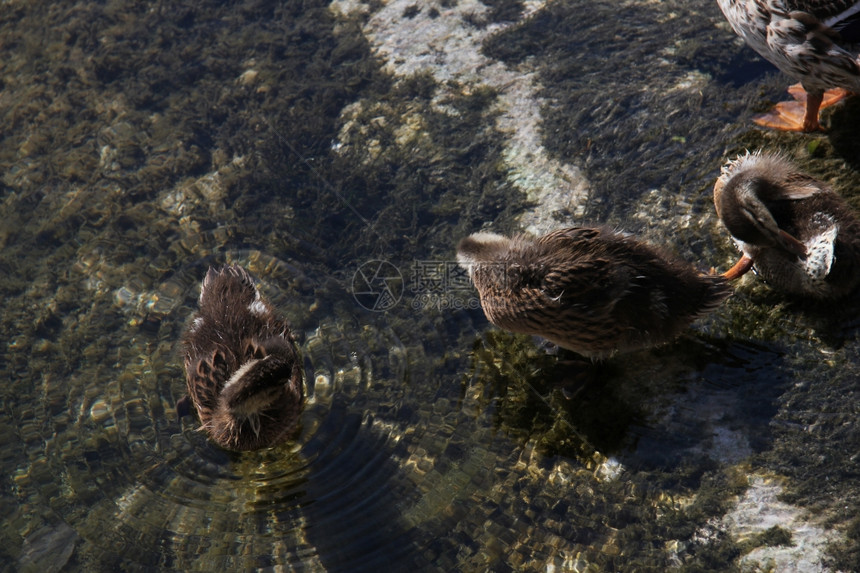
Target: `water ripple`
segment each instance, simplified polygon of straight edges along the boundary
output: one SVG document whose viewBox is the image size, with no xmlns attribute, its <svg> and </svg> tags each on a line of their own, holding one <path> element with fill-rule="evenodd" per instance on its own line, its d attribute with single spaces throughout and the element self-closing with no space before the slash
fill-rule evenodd
<svg viewBox="0 0 860 573">
<path fill-rule="evenodd" d="M 473 493 L 488 481 L 497 456 L 477 441 L 483 436 L 479 410 L 458 408 L 449 390 L 413 375 L 427 369 L 427 348 L 446 345 L 432 327 L 422 326 L 415 332 L 399 332 L 398 322 L 376 316 L 378 329 L 350 320 L 316 319 L 307 273 L 316 273 L 255 248 L 210 253 L 165 276 L 153 273 L 152 287 L 138 278 L 127 281 L 105 251 L 92 251 L 80 272 L 98 276 L 98 284 L 84 280 L 83 286 L 101 291 L 92 313 L 79 318 L 80 359 L 63 366 L 67 378 L 51 368 L 31 387 L 40 397 L 17 403 L 41 405 L 32 412 L 19 412 L 17 432 L 26 460 L 14 476 L 18 498 L 49 507 L 79 535 L 80 556 L 106 567 L 211 569 L 217 567 L 262 567 L 290 563 L 297 567 L 355 570 L 415 559 L 433 547 L 439 534 L 460 520 Z M 242 264 L 259 280 L 261 290 L 287 315 L 299 335 L 307 379 L 307 401 L 297 439 L 260 452 L 237 453 L 222 450 L 210 442 L 191 418 L 177 419 L 174 405 L 185 389 L 177 340 L 195 305 L 204 268 L 219 261 Z M 97 314 L 112 315 L 116 335 L 107 339 L 94 328 Z M 345 291 L 325 294 L 336 310 L 355 303 Z"/>
</svg>

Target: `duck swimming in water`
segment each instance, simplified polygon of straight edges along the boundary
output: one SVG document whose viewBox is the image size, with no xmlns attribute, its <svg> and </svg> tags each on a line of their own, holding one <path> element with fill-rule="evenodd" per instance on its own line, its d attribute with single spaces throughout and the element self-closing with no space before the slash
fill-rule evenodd
<svg viewBox="0 0 860 573">
<path fill-rule="evenodd" d="M 728 281 L 720 276 L 699 273 L 686 263 L 627 235 L 602 228 L 563 228 L 537 238 L 526 235 L 509 238 L 491 233 L 476 233 L 460 241 L 457 250 L 458 262 L 467 269 L 480 297 L 484 313 L 490 322 L 507 331 L 537 335 L 586 357 L 597 359 L 619 352 L 638 350 L 670 341 L 694 320 L 718 306 L 732 292 Z"/>
<path fill-rule="evenodd" d="M 718 0 L 718 4 L 732 28 L 749 46 L 782 71 L 800 82 L 802 88 L 793 86 L 790 91 L 797 101 L 780 103 L 773 112 L 757 117 L 755 123 L 777 129 L 808 132 L 821 129 L 819 121 L 819 110 L 840 100 L 850 92 L 860 92 L 860 0 Z"/>
<path fill-rule="evenodd" d="M 728 162 L 723 168 L 714 188 L 714 201 L 717 214 L 743 254 L 735 267 L 723 274 L 733 280 L 752 268 L 773 288 L 794 295 L 819 299 L 838 299 L 854 293 L 860 283 L 860 223 L 846 201 L 826 184 L 801 172 L 788 160 L 779 155 L 757 152 L 742 155 Z"/>
<path fill-rule="evenodd" d="M 182 340 L 188 395 L 197 413 L 202 428 L 220 447 L 240 451 L 270 447 L 293 436 L 297 432 L 303 401 L 302 364 L 289 326 L 261 296 L 251 276 L 240 266 L 232 265 L 217 270 L 210 268 L 203 282 L 199 299 L 199 309 Z"/>
</svg>

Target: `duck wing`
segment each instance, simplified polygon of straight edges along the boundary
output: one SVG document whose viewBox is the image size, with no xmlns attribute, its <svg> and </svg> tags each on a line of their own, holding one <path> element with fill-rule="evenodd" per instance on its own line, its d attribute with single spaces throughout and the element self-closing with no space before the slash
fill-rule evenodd
<svg viewBox="0 0 860 573">
<path fill-rule="evenodd" d="M 574 305 L 589 309 L 598 308 L 609 312 L 619 298 L 627 291 L 631 276 L 631 270 L 617 254 L 612 252 L 610 245 L 616 234 L 597 228 L 582 228 L 559 229 L 540 238 L 538 242 L 546 251 L 540 262 L 540 289 L 544 296 L 562 305 Z"/>
<path fill-rule="evenodd" d="M 212 412 L 215 407 L 224 384 L 230 378 L 231 368 L 223 349 L 216 349 L 206 354 L 198 354 L 193 358 L 186 356 L 187 390 L 198 411 Z"/>
<path fill-rule="evenodd" d="M 830 20 L 837 22 L 849 17 L 860 10 L 860 3 L 855 0 L 784 0 L 783 4 L 790 11 L 796 11 L 805 12 L 813 16 L 819 20 L 833 26 L 829 22 Z"/>
</svg>

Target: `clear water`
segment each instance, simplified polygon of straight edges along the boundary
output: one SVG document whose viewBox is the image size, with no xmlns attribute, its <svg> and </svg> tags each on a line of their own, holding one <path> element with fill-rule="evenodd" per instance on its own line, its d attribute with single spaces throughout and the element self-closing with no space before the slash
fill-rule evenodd
<svg viewBox="0 0 860 573">
<path fill-rule="evenodd" d="M 714 215 L 709 193 L 723 160 L 749 146 L 782 150 L 850 197 L 860 186 L 856 101 L 830 112 L 831 132 L 816 135 L 774 134 L 752 129 L 748 116 L 780 98 L 788 81 L 738 42 L 711 1 L 349 3 L 24 3 L 13 0 L 0 5 L 0 134 L 0 254 L 3 340 L 0 433 L 0 564 L 8 571 L 416 570 L 469 571 L 860 570 L 860 447 L 856 305 L 822 308 L 785 300 L 749 276 L 726 305 L 668 346 L 612 359 L 570 400 L 560 388 L 577 375 L 563 355 L 550 354 L 532 338 L 503 334 L 486 323 L 472 291 L 452 265 L 456 240 L 483 227 L 507 233 L 594 221 L 617 226 L 674 251 L 703 268 L 725 268 L 736 254 Z M 305 364 L 308 397 L 298 440 L 269 450 L 236 455 L 219 449 L 174 409 L 185 388 L 178 345 L 208 267 L 229 262 L 245 265 L 298 333 Z"/>
</svg>

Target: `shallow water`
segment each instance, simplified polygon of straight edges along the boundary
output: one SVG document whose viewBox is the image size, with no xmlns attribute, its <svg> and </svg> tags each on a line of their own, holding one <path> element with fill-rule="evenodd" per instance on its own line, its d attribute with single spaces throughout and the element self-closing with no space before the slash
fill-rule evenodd
<svg viewBox="0 0 860 573">
<path fill-rule="evenodd" d="M 12 0 L 0 6 L 2 174 L 0 217 L 3 354 L 0 517 L 0 563 L 8 571 L 406 570 L 703 571 L 751 570 L 860 571 L 860 446 L 856 304 L 822 309 L 786 300 L 748 276 L 725 306 L 664 348 L 613 358 L 570 400 L 559 387 L 577 377 L 564 354 L 548 353 L 540 342 L 489 327 L 452 257 L 457 239 L 478 229 L 539 231 L 588 221 L 617 225 L 705 267 L 726 268 L 736 256 L 709 203 L 712 184 L 725 158 L 747 148 L 781 149 L 857 203 L 860 106 L 851 101 L 829 113 L 830 133 L 777 135 L 752 128 L 749 116 L 781 98 L 788 81 L 738 42 L 712 1 L 524 2 L 381 2 L 73 4 L 34 5 Z M 186 390 L 178 345 L 209 265 L 242 263 L 296 330 L 305 363 L 307 401 L 297 441 L 264 451 L 234 455 L 211 445 L 190 417 L 178 421 L 174 406 Z"/>
</svg>

